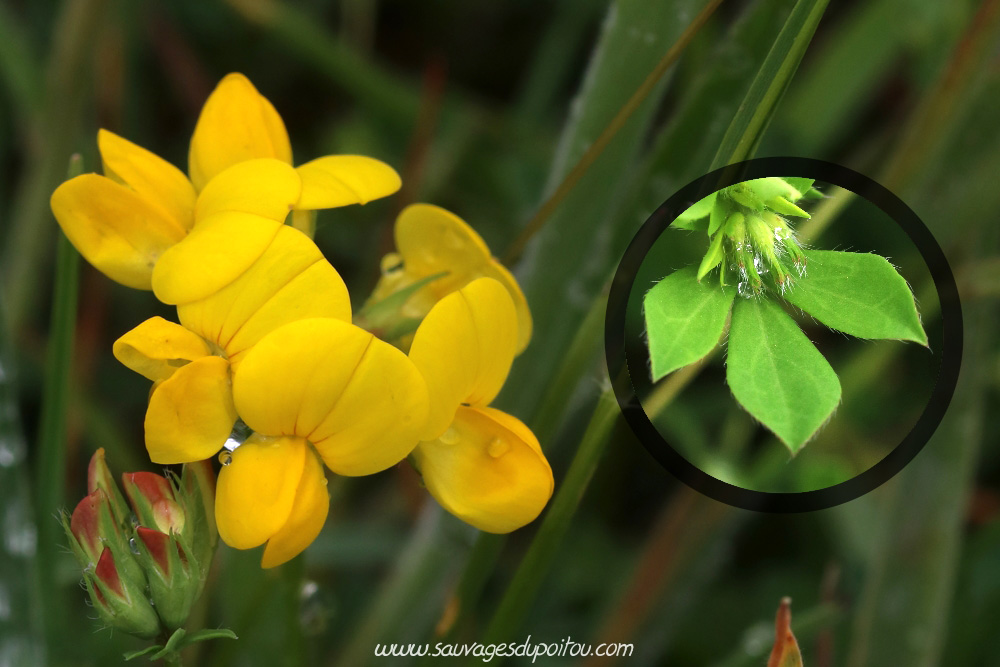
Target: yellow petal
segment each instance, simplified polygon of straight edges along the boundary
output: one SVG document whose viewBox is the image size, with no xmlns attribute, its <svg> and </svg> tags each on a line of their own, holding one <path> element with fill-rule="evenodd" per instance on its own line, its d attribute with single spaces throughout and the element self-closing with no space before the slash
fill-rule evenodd
<svg viewBox="0 0 1000 667">
<path fill-rule="evenodd" d="M 164 253 L 153 273 L 152 282 L 154 293 L 161 302 L 174 305 L 190 303 L 210 296 L 238 278 L 264 253 L 283 225 L 272 220 L 251 214 L 231 211 L 216 214 L 200 222 L 182 242 L 178 243 Z"/>
<path fill-rule="evenodd" d="M 234 396 L 239 414 L 254 431 L 274 435 L 299 435 L 312 441 L 330 469 L 344 475 L 368 475 L 391 466 L 407 456 L 417 441 L 427 415 L 427 391 L 423 378 L 404 353 L 353 325 L 336 319 L 307 319 L 288 324 L 268 334 L 248 352 L 234 375 Z"/>
<path fill-rule="evenodd" d="M 551 469 L 531 431 L 517 419 L 498 410 L 460 407 L 451 428 L 438 440 L 420 443 L 413 454 L 429 492 L 448 511 L 481 530 L 494 533 L 508 533 L 526 524 L 538 516 L 551 496 L 554 486 Z"/>
<path fill-rule="evenodd" d="M 430 311 L 417 330 L 410 348 L 409 356 L 426 380 L 430 401 L 430 412 L 421 440 L 431 440 L 441 435 L 449 426 L 460 403 L 484 407 L 498 394 L 506 379 L 514 356 L 518 327 L 514 305 L 503 285 L 491 278 L 479 278 L 439 301 Z"/>
<path fill-rule="evenodd" d="M 196 195 L 194 188 L 184 173 L 168 162 L 151 152 L 109 131 L 101 129 L 98 133 L 98 146 L 102 158 L 105 175 L 127 186 L 160 210 L 184 229 L 190 229 L 193 224 L 193 211 Z"/>
<path fill-rule="evenodd" d="M 226 169 L 209 181 L 198 196 L 194 214 L 196 220 L 202 220 L 216 213 L 227 211 L 237 211 L 254 214 L 280 222 L 284 221 L 299 198 L 302 188 L 302 182 L 295 169 L 285 162 L 268 158 L 261 158 L 241 162 Z"/>
<path fill-rule="evenodd" d="M 186 231 L 174 220 L 135 191 L 106 177 L 95 174 L 84 174 L 64 182 L 54 192 L 51 198 L 51 208 L 65 234 L 82 256 L 96 268 L 115 281 L 127 286 L 140 289 L 151 289 L 151 276 L 158 259 L 172 246 L 185 237 Z"/>
<path fill-rule="evenodd" d="M 403 259 L 406 272 L 418 279 L 444 271 L 451 275 L 432 283 L 433 290 L 441 297 L 468 282 L 469 277 L 477 275 L 491 259 L 488 247 L 479 235 L 459 217 L 442 208 L 427 204 L 413 204 L 404 209 L 397 219 L 394 230 L 396 246 Z"/>
<path fill-rule="evenodd" d="M 506 288 L 513 301 L 517 313 L 518 327 L 516 353 L 520 354 L 527 346 L 532 335 L 533 325 L 531 313 L 526 299 L 519 285 L 513 275 L 497 260 L 493 259 L 483 271 L 483 275 L 496 279 Z"/>
<path fill-rule="evenodd" d="M 270 568 L 284 563 L 298 555 L 316 539 L 324 524 L 329 510 L 330 498 L 327 489 L 327 483 L 322 464 L 314 452 L 308 450 L 305 457 L 305 464 L 290 514 L 284 525 L 269 539 L 264 551 L 261 564 L 263 568 Z"/>
<path fill-rule="evenodd" d="M 235 368 L 238 357 L 273 329 L 295 320 L 316 317 L 330 317 L 351 321 L 350 298 L 344 282 L 311 240 L 301 232 L 287 226 L 282 226 L 264 253 L 236 280 L 207 298 L 177 307 L 181 324 L 223 348 Z"/>
<path fill-rule="evenodd" d="M 192 137 L 189 156 L 189 172 L 194 185 L 199 191 L 216 175 L 236 163 L 255 158 L 273 158 L 292 164 L 292 154 L 288 135 L 280 116 L 269 101 L 259 93 L 249 80 L 242 74 L 232 73 L 223 78 L 204 105 Z"/>
<path fill-rule="evenodd" d="M 193 361 L 176 370 L 170 377 L 157 385 L 151 395 L 145 418 L 145 441 L 150 458 L 154 463 L 171 464 L 204 460 L 220 450 L 231 432 L 237 416 L 233 403 L 228 362 L 220 357 L 208 356 Z"/>
<path fill-rule="evenodd" d="M 332 208 L 354 204 L 365 204 L 372 200 L 387 196 L 399 190 L 402 182 L 395 170 L 387 164 L 370 157 L 350 155 L 332 155 L 319 158 L 303 164 L 296 169 L 302 179 L 302 194 L 296 208 L 308 210 Z"/>
<path fill-rule="evenodd" d="M 180 325 L 157 316 L 147 320 L 120 337 L 113 345 L 113 355 L 123 364 L 132 370 L 155 382 L 164 380 L 171 376 L 176 370 L 189 362 L 211 354 L 209 347 L 202 338 Z"/>
<path fill-rule="evenodd" d="M 230 463 L 222 468 L 218 477 L 216 494 L 215 515 L 220 536 L 230 547 L 246 549 L 261 545 L 282 529 L 291 515 L 309 453 L 305 441 L 300 438 L 271 438 L 254 434 L 233 451 Z"/>
</svg>

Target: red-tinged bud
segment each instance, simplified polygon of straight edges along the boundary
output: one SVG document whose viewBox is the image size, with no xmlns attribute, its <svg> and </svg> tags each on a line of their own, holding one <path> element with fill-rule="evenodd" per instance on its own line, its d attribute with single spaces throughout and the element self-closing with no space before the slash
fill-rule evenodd
<svg viewBox="0 0 1000 667">
<path fill-rule="evenodd" d="M 96 489 L 101 489 L 106 493 L 111 504 L 111 508 L 118 523 L 123 525 L 127 523 L 129 518 L 129 509 L 123 497 L 105 460 L 105 452 L 103 448 L 99 448 L 93 455 L 88 466 L 88 493 L 93 493 Z"/>
<path fill-rule="evenodd" d="M 168 535 L 162 532 L 140 526 L 135 529 L 141 550 L 139 557 L 148 575 L 149 590 L 159 616 L 168 629 L 173 629 L 183 626 L 189 614 L 191 606 L 200 593 L 202 585 L 201 571 L 186 558 L 177 534 Z"/>
<path fill-rule="evenodd" d="M 143 594 L 144 586 L 138 585 L 120 573 L 117 561 L 111 549 L 106 547 L 102 552 L 93 570 L 84 570 L 84 581 L 95 608 L 104 620 L 110 625 L 131 634 L 142 637 L 154 637 L 161 633 L 160 621 L 152 606 Z"/>
<path fill-rule="evenodd" d="M 78 558 L 86 563 L 96 563 L 105 547 L 99 519 L 103 506 L 107 504 L 107 497 L 104 491 L 100 489 L 96 489 L 81 500 L 73 511 L 68 528 L 69 537 L 73 538 L 70 545 L 74 543 L 79 549 Z"/>
<path fill-rule="evenodd" d="M 175 548 L 171 543 L 170 537 L 166 534 L 162 532 L 139 525 L 136 529 L 137 536 L 160 572 L 169 577 L 170 573 L 170 559 L 168 556 L 168 549 Z"/>
<path fill-rule="evenodd" d="M 182 506 L 175 500 L 173 487 L 165 477 L 147 472 L 137 472 L 123 474 L 123 484 L 140 524 L 168 533 L 179 533 L 184 529 L 185 515 Z"/>
</svg>

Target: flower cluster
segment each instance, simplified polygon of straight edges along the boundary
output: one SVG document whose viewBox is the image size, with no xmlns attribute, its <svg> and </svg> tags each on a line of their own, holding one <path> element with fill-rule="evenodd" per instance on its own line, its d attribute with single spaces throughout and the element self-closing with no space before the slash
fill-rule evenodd
<svg viewBox="0 0 1000 667">
<path fill-rule="evenodd" d="M 525 298 L 511 274 L 493 258 L 480 237 L 461 218 L 430 204 L 409 205 L 394 226 L 397 250 L 383 259 L 381 280 L 356 318 L 345 283 L 311 239 L 315 210 L 363 203 L 395 193 L 401 181 L 392 167 L 369 157 L 331 154 L 294 167 L 287 132 L 274 107 L 241 74 L 229 74 L 205 103 L 191 140 L 188 176 L 161 158 L 107 131 L 97 135 L 105 174 L 86 174 L 67 181 L 52 195 L 52 209 L 69 240 L 93 266 L 124 285 L 147 290 L 177 310 L 177 323 L 155 316 L 123 335 L 114 345 L 115 358 L 153 382 L 145 419 L 145 443 L 152 462 L 168 464 L 202 461 L 218 455 L 222 463 L 214 506 L 219 535 L 236 549 L 265 545 L 262 566 L 273 567 L 297 555 L 316 538 L 330 509 L 324 467 L 343 476 L 366 475 L 382 471 L 409 457 L 442 507 L 485 531 L 509 532 L 535 519 L 553 493 L 552 472 L 532 432 L 514 417 L 489 407 L 531 334 L 531 318 Z"/>
<path fill-rule="evenodd" d="M 821 196 L 812 186 L 812 179 L 769 177 L 740 182 L 715 192 L 696 203 L 679 216 L 675 225 L 684 229 L 703 228 L 710 238 L 709 247 L 700 264 L 697 275 L 698 281 L 718 267 L 720 284 L 725 287 L 730 276 L 735 276 L 738 294 L 748 298 L 759 294 L 767 287 L 783 294 L 792 286 L 794 275 L 803 276 L 806 270 L 806 258 L 785 216 L 810 218 L 809 214 L 795 203 L 802 199 Z"/>
</svg>

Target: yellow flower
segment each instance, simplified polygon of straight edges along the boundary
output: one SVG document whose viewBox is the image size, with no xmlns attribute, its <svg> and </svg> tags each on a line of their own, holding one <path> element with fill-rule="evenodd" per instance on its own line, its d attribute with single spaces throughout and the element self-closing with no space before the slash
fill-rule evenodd
<svg viewBox="0 0 1000 667">
<path fill-rule="evenodd" d="M 190 181 L 180 170 L 147 150 L 103 129 L 97 135 L 105 175 L 84 174 L 64 182 L 51 196 L 52 211 L 71 242 L 89 262 L 112 279 L 131 288 L 150 289 L 153 268 L 164 252 L 185 237 L 205 215 L 201 203 L 212 179 L 243 162 L 265 158 L 288 166 L 297 195 L 275 219 L 283 222 L 290 210 L 300 226 L 306 227 L 313 210 L 366 203 L 399 190 L 400 178 L 390 166 L 368 157 L 350 155 L 324 156 L 292 170 L 290 145 L 285 127 L 273 107 L 242 74 L 230 74 L 223 79 L 205 104 L 195 130 L 190 149 Z M 253 188 L 246 185 L 236 192 L 257 197 Z M 216 194 L 233 195 L 218 187 Z"/>
<path fill-rule="evenodd" d="M 230 372 L 262 337 L 283 325 L 303 318 L 328 317 L 350 322 L 351 316 L 349 296 L 341 277 L 307 236 L 295 229 L 253 213 L 225 210 L 208 216 L 193 232 L 166 252 L 154 271 L 152 282 L 160 299 L 177 305 L 179 325 L 154 316 L 117 340 L 112 351 L 123 364 L 157 383 L 152 391 L 145 419 L 146 444 L 151 460 L 157 463 L 180 463 L 208 458 L 220 449 L 231 431 L 236 418 L 230 385 Z"/>
<path fill-rule="evenodd" d="M 425 382 L 413 363 L 400 351 L 350 323 L 332 319 L 305 319 L 280 327 L 262 339 L 247 356 L 232 378 L 235 409 L 255 434 L 233 451 L 231 462 L 220 471 L 216 499 L 216 518 L 221 538 L 235 548 L 251 548 L 267 542 L 261 566 L 277 566 L 298 554 L 316 538 L 325 520 L 329 502 L 320 457 L 332 471 L 345 475 L 367 475 L 386 469 L 404 459 L 413 449 L 427 417 L 428 397 Z"/>
<path fill-rule="evenodd" d="M 440 299 L 480 277 L 492 277 L 505 287 L 514 303 L 517 315 L 516 350 L 519 354 L 526 347 L 531 336 L 532 321 L 527 302 L 515 279 L 505 267 L 492 257 L 483 239 L 462 219 L 446 210 L 429 204 L 413 204 L 403 210 L 396 221 L 394 231 L 397 252 L 385 256 L 382 261 L 383 275 L 372 294 L 371 302 L 377 302 L 423 279 L 442 273 L 446 274 L 421 288 L 408 299 L 401 313 L 406 317 L 422 319 Z"/>
<path fill-rule="evenodd" d="M 446 510 L 482 530 L 495 533 L 507 533 L 535 519 L 551 497 L 554 484 L 551 469 L 532 431 L 515 417 L 489 407 L 506 380 L 517 348 L 519 324 L 515 305 L 506 287 L 495 279 L 483 276 L 436 302 L 416 332 L 408 355 L 426 379 L 431 407 L 421 440 L 412 455 L 428 490 Z"/>
</svg>

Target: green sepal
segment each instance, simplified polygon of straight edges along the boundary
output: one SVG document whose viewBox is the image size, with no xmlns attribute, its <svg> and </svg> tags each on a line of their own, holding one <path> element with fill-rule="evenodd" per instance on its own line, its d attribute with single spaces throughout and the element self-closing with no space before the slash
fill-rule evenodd
<svg viewBox="0 0 1000 667">
<path fill-rule="evenodd" d="M 736 400 L 756 419 L 775 434 L 794 456 L 826 421 L 840 402 L 841 386 L 835 371 L 793 320 L 781 307 L 769 299 L 741 299 L 735 305 L 730 327 L 727 361 L 727 382 Z"/>
<path fill-rule="evenodd" d="M 710 236 L 716 234 L 725 222 L 730 210 L 723 199 L 718 198 L 713 207 L 710 214 L 709 223 L 707 231 Z"/>
<path fill-rule="evenodd" d="M 799 217 L 810 218 L 810 214 L 784 197 L 779 196 L 767 201 L 767 205 L 770 210 L 785 215 L 790 215 Z"/>
<path fill-rule="evenodd" d="M 723 234 L 716 234 L 711 241 L 708 249 L 702 260 L 697 273 L 696 279 L 700 282 L 704 276 L 721 263 L 724 257 L 724 253 L 722 248 Z"/>
<path fill-rule="evenodd" d="M 711 352 L 722 336 L 729 311 L 735 295 L 735 290 L 724 290 L 698 282 L 695 270 L 691 267 L 672 273 L 664 278 L 645 294 L 643 307 L 650 355 L 652 381 L 657 381 L 672 371 L 699 360 Z"/>
<path fill-rule="evenodd" d="M 395 319 L 399 311 L 410 297 L 419 290 L 433 282 L 447 275 L 448 272 L 440 272 L 421 279 L 395 292 L 378 302 L 366 304 L 357 315 L 357 319 L 363 321 L 372 327 L 381 327 Z"/>
</svg>

